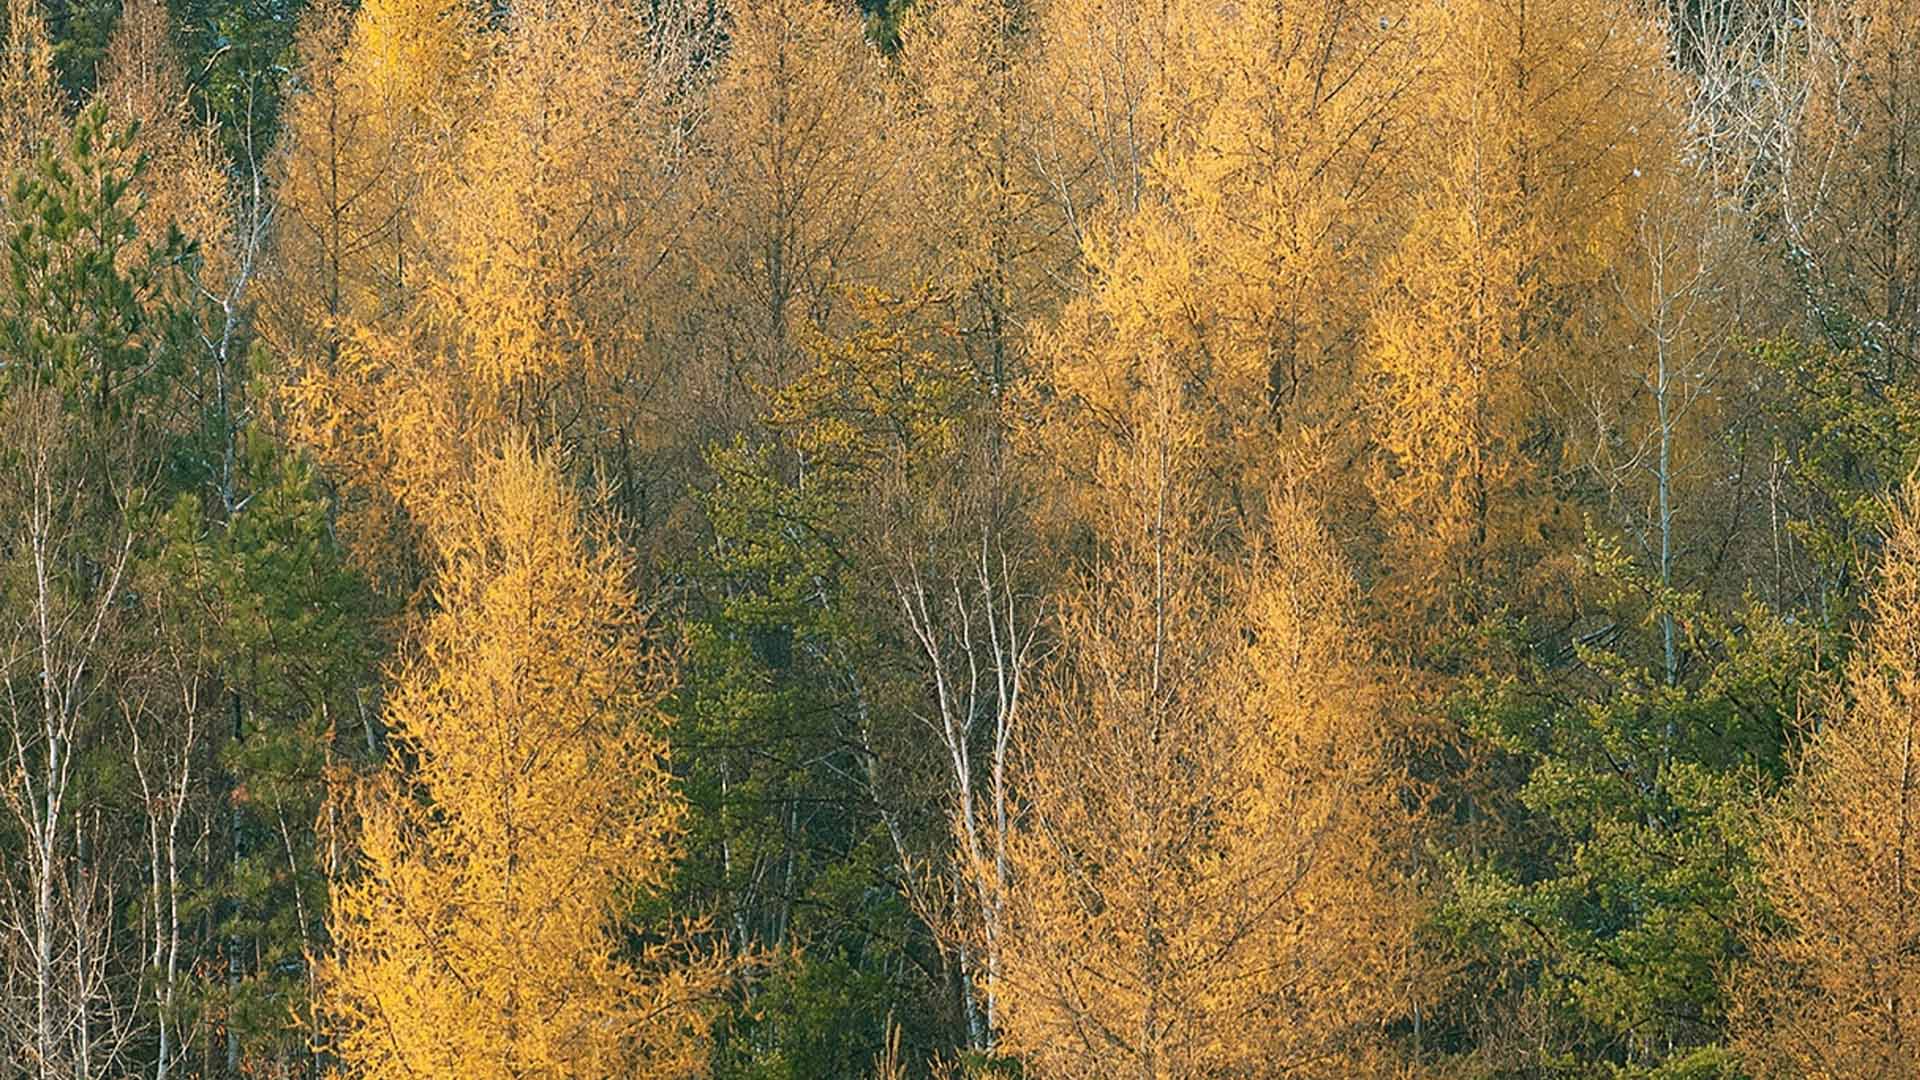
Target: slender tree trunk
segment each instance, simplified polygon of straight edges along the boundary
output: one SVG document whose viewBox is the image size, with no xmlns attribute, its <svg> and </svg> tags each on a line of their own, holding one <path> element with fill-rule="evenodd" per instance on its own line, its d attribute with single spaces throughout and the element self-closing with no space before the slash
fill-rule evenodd
<svg viewBox="0 0 1920 1080">
<path fill-rule="evenodd" d="M 45 445 L 47 418 L 36 415 L 32 422 L 43 429 L 35 432 L 33 491 L 30 529 L 35 581 L 34 614 L 39 665 L 41 732 L 46 741 L 46 765 L 35 845 L 38 878 L 35 891 L 36 1041 L 41 1076 L 50 1080 L 59 1074 L 55 1012 L 55 919 L 54 875 L 59 871 L 58 846 L 63 810 L 67 750 L 59 674 L 56 668 L 49 564 L 52 522 L 51 448 Z"/>
<path fill-rule="evenodd" d="M 235 933 L 229 936 L 225 944 L 227 956 L 226 977 L 229 1001 L 226 1023 L 226 1075 L 231 1078 L 240 1078 L 241 1051 L 239 1030 L 234 1021 L 232 1003 L 238 995 L 243 974 L 241 949 L 243 940 Z M 237 864 L 244 853 L 242 849 L 242 819 L 236 794 L 230 779 L 228 817 L 229 847 L 229 883 L 237 880 Z M 233 740 L 236 747 L 244 737 L 243 718 L 240 697 L 236 691 L 229 694 Z M 236 906 L 230 892 L 228 906 Z"/>
</svg>

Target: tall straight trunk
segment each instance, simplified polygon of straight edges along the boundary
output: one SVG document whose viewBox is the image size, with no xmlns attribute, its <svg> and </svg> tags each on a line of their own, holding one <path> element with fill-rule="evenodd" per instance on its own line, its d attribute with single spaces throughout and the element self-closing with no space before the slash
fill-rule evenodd
<svg viewBox="0 0 1920 1080">
<path fill-rule="evenodd" d="M 232 1002 L 237 998 L 243 974 L 241 951 L 243 941 L 237 933 L 229 936 L 225 944 L 227 956 L 226 977 L 229 999 L 226 1027 L 226 1075 L 237 1080 L 240 1076 L 240 1031 L 233 1021 Z M 236 880 L 238 863 L 242 855 L 242 820 L 236 793 L 229 789 L 228 823 L 230 867 L 229 882 Z M 242 707 L 239 694 L 233 691 L 229 696 L 232 728 L 231 733 L 235 746 L 244 738 Z M 229 895 L 228 903 L 233 906 L 235 902 Z"/>
<path fill-rule="evenodd" d="M 39 665 L 41 734 L 45 739 L 46 769 L 38 808 L 40 820 L 35 823 L 35 894 L 36 1042 L 41 1076 L 49 1080 L 58 1075 L 55 990 L 55 932 L 54 875 L 59 872 L 58 845 L 61 830 L 68 751 L 60 674 L 57 670 L 50 576 L 52 516 L 51 448 L 43 444 L 35 448 L 30 536 L 35 580 L 34 615 Z"/>
</svg>

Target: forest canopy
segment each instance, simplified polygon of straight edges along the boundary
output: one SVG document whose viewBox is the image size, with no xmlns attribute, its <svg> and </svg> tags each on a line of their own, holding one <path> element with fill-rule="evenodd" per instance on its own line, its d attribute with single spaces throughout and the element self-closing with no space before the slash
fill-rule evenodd
<svg viewBox="0 0 1920 1080">
<path fill-rule="evenodd" d="M 0 0 L 0 1078 L 582 1078 L 1915 1080 L 1920 1057 L 1920 0 Z"/>
</svg>

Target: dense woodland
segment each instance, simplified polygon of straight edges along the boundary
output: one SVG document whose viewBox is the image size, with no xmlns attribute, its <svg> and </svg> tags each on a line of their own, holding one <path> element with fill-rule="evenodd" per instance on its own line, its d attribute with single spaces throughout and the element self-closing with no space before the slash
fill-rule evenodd
<svg viewBox="0 0 1920 1080">
<path fill-rule="evenodd" d="M 1920 0 L 752 0 L 4 0 L 0 108 L 0 1078 L 579 1078 L 1920 1078 Z"/>
</svg>

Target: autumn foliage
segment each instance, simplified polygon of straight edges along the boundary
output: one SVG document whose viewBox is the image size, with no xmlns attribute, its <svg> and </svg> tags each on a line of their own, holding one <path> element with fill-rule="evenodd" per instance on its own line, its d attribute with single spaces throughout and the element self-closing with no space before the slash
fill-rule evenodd
<svg viewBox="0 0 1920 1080">
<path fill-rule="evenodd" d="M 1402 817 L 1387 749 L 1396 705 L 1353 609 L 1353 582 L 1307 507 L 1283 494 L 1267 510 L 1268 523 L 1236 560 L 1204 545 L 1224 524 L 1198 497 L 1195 437 L 1171 371 L 1159 366 L 1125 435 L 1102 447 L 1092 521 L 1099 553 L 1061 600 L 1062 656 L 1031 707 L 1020 765 L 1022 803 L 1009 847 L 1012 872 L 1001 983 L 1007 1045 L 1047 1076 L 1197 1077 L 1269 1068 L 1302 1075 L 1342 1076 L 1383 1067 L 1377 1034 L 1407 1001 L 1415 904 L 1392 846 Z"/>
<path fill-rule="evenodd" d="M 1769 814 L 1762 846 L 1763 876 L 1780 927 L 1755 928 L 1753 959 L 1737 973 L 1737 1021 L 1757 1074 L 1764 1076 L 1898 1077 L 1912 1074 L 1914 1040 L 1920 1037 L 1920 975 L 1907 957 L 1916 931 L 1914 861 L 1920 850 L 1915 832 L 1920 716 L 1914 705 L 1920 681 L 1920 524 L 1914 520 L 1911 487 L 1902 497 L 1868 607 L 1870 618 L 1863 646 L 1848 666 L 1844 691 L 1833 694 L 1803 756 L 1793 791 Z"/>
<path fill-rule="evenodd" d="M 1920 595 L 1913 478 L 1920 469 L 1920 1 L 1314 0 L 1248 4 L 1187 0 L 0 0 L 0 1075 L 38 1080 L 379 1077 L 1056 1078 L 1911 1076 L 1920 1057 L 1909 787 Z"/>
<path fill-rule="evenodd" d="M 406 779 L 377 786 L 357 799 L 359 864 L 336 890 L 331 917 L 340 957 L 322 972 L 322 1013 L 341 1031 L 335 1051 L 354 1076 L 696 1076 L 708 1021 L 707 1003 L 724 969 L 697 956 L 683 932 L 669 931 L 630 961 L 618 957 L 617 919 L 624 902 L 665 882 L 683 826 L 684 807 L 672 790 L 658 708 L 661 668 L 646 646 L 624 559 L 588 533 L 557 469 L 522 445 L 511 444 L 482 465 L 441 541 L 435 613 L 422 627 L 418 654 L 401 669 L 386 711 L 391 745 L 412 764 Z"/>
</svg>

